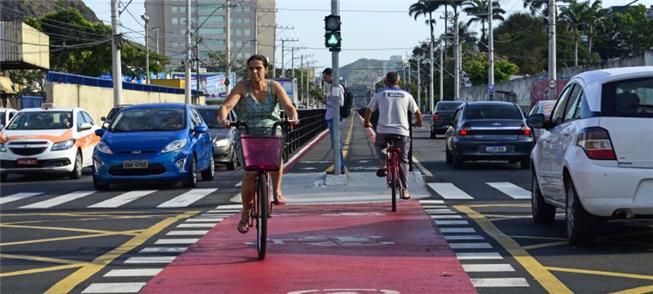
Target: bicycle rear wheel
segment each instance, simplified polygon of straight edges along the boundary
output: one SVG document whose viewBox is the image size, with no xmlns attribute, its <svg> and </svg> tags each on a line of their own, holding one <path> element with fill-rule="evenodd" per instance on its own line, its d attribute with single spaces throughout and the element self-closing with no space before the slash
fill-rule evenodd
<svg viewBox="0 0 653 294">
<path fill-rule="evenodd" d="M 392 201 L 392 211 L 395 212 L 396 210 L 397 194 L 398 190 L 397 183 L 397 177 L 395 165 L 396 165 L 396 158 L 395 156 L 392 152 L 389 156 L 389 158 L 387 168 L 387 173 L 388 177 L 389 185 L 391 189 Z"/>
<path fill-rule="evenodd" d="M 257 237 L 257 243 L 258 259 L 261 260 L 265 259 L 267 240 L 267 236 L 268 206 L 268 190 L 267 175 L 264 173 L 260 173 L 257 177 L 258 188 L 257 195 L 257 213 L 256 217 Z"/>
</svg>

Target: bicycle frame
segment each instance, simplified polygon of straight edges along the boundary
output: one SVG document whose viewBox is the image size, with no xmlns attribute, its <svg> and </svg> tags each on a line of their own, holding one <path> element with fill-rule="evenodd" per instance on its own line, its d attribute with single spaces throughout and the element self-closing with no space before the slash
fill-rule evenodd
<svg viewBox="0 0 653 294">
<path fill-rule="evenodd" d="M 400 183 L 400 178 L 399 155 L 401 151 L 400 147 L 395 147 L 393 143 L 386 143 L 386 164 L 387 172 L 386 177 L 388 186 L 391 190 L 392 194 L 392 212 L 396 211 L 396 204 L 397 192 L 401 193 L 403 189 Z"/>
</svg>

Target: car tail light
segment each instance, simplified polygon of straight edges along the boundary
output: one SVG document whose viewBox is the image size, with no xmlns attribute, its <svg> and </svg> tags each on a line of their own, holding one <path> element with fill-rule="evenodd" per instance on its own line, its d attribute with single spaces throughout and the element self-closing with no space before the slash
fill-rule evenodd
<svg viewBox="0 0 653 294">
<path fill-rule="evenodd" d="M 439 114 L 438 113 L 434 113 L 432 116 L 432 121 L 439 121 L 441 118 Z"/>
<path fill-rule="evenodd" d="M 607 130 L 599 127 L 590 127 L 582 130 L 578 137 L 577 145 L 584 150 L 588 158 L 595 160 L 616 160 L 616 155 L 612 146 L 609 134 Z"/>
<path fill-rule="evenodd" d="M 459 130 L 458 131 L 458 135 L 461 136 L 466 136 L 470 134 L 471 130 L 472 129 L 468 126 L 465 126 Z"/>
<path fill-rule="evenodd" d="M 522 125 L 521 130 L 522 135 L 530 137 L 532 137 L 532 130 L 526 125 Z"/>
</svg>

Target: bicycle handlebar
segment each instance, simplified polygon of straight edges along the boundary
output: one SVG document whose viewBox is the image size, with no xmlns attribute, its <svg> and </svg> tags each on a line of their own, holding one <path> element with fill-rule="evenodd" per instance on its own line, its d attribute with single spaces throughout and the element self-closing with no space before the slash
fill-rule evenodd
<svg viewBox="0 0 653 294">
<path fill-rule="evenodd" d="M 276 130 L 278 126 L 285 127 L 286 127 L 290 126 L 292 122 L 293 123 L 299 122 L 299 119 L 293 120 L 289 120 L 285 120 L 276 122 L 273 123 L 271 133 L 272 136 L 276 136 Z M 236 127 L 238 130 L 241 126 L 245 128 L 246 133 L 249 133 L 249 127 L 246 122 L 240 121 L 237 121 L 233 122 L 228 122 L 229 127 Z M 285 134 L 285 128 L 281 128 L 284 132 Z"/>
</svg>

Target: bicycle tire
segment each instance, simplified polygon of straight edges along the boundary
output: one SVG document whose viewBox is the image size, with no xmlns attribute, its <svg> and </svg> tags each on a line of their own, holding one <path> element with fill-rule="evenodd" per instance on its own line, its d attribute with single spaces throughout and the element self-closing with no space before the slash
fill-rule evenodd
<svg viewBox="0 0 653 294">
<path fill-rule="evenodd" d="M 268 207 L 268 190 L 267 175 L 264 173 L 259 173 L 257 181 L 258 183 L 258 192 L 257 203 L 256 203 L 258 212 L 256 217 L 257 233 L 257 243 L 258 259 L 263 260 L 266 254 L 267 236 Z"/>
<path fill-rule="evenodd" d="M 396 213 L 397 191 L 397 183 L 396 162 L 396 156 L 393 152 L 390 156 L 390 164 L 388 165 L 388 169 L 387 171 L 390 176 L 391 185 L 392 203 L 392 211 Z"/>
</svg>

